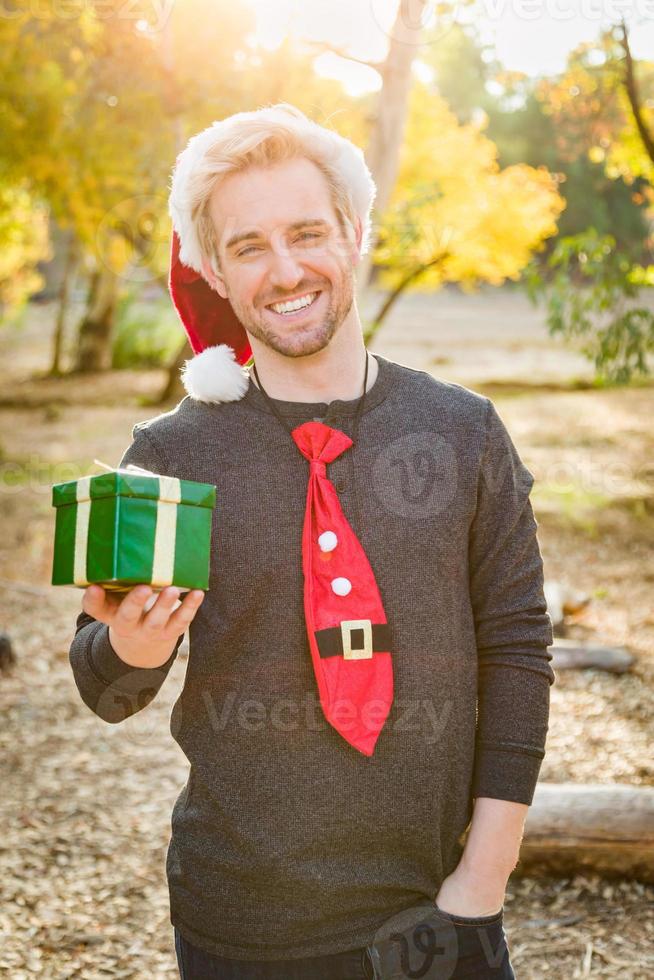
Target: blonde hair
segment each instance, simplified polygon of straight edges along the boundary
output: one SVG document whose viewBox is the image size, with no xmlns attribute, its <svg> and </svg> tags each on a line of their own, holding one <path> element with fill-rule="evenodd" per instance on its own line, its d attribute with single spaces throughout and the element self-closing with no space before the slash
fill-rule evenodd
<svg viewBox="0 0 654 980">
<path fill-rule="evenodd" d="M 325 177 L 336 214 L 343 230 L 355 227 L 356 219 L 361 220 L 362 232 L 361 254 L 367 252 L 370 246 L 372 204 L 376 194 L 376 186 L 360 148 L 336 132 L 312 121 L 301 111 L 289 103 L 279 103 L 252 111 L 237 113 L 217 122 L 190 139 L 186 147 L 178 156 L 171 180 L 169 212 L 180 241 L 180 261 L 202 274 L 202 258 L 208 260 L 215 273 L 219 272 L 213 224 L 208 213 L 208 202 L 216 183 L 227 176 L 255 165 L 268 166 L 281 161 L 303 157 L 313 162 Z"/>
</svg>

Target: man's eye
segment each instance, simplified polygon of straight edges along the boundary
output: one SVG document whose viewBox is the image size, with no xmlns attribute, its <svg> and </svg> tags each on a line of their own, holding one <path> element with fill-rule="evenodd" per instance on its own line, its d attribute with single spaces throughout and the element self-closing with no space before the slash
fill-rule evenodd
<svg viewBox="0 0 654 980">
<path fill-rule="evenodd" d="M 322 233 L 310 232 L 304 232 L 299 235 L 297 240 L 304 238 L 314 238 L 314 239 L 322 237 Z M 257 246 L 249 246 L 241 250 L 237 255 L 237 257 L 242 257 L 255 250 L 259 247 Z"/>
</svg>

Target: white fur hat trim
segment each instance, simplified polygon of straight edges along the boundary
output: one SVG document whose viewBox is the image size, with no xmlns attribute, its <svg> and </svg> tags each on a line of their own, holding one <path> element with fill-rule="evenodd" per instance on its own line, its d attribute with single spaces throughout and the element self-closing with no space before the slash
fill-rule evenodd
<svg viewBox="0 0 654 980">
<path fill-rule="evenodd" d="M 205 129 L 190 138 L 185 148 L 179 154 L 171 177 L 168 207 L 173 226 L 178 235 L 180 243 L 180 261 L 202 275 L 202 248 L 192 213 L 190 185 L 193 177 L 216 141 L 230 135 L 247 138 L 251 127 L 258 132 L 262 121 L 269 121 L 310 136 L 316 146 L 322 145 L 328 158 L 339 164 L 347 179 L 355 210 L 362 222 L 362 254 L 370 249 L 372 229 L 370 211 L 376 195 L 376 186 L 361 149 L 334 130 L 327 132 L 325 128 L 307 117 L 296 107 L 287 103 L 280 103 L 251 111 L 244 111 L 214 122 Z"/>
<path fill-rule="evenodd" d="M 209 347 L 185 362 L 181 374 L 182 383 L 189 396 L 196 400 L 209 403 L 220 403 L 240 400 L 248 389 L 249 383 L 249 373 L 236 361 L 234 349 L 225 343 Z"/>
</svg>

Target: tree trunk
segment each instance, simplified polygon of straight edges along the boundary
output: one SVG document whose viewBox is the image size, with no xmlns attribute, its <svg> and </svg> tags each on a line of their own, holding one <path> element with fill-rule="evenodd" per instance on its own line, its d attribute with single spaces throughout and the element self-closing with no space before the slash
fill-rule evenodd
<svg viewBox="0 0 654 980">
<path fill-rule="evenodd" d="M 92 274 L 86 312 L 79 328 L 77 358 L 74 370 L 80 372 L 86 372 L 107 370 L 111 368 L 112 353 L 111 346 L 114 319 L 119 289 L 118 278 L 101 262 Z"/>
<path fill-rule="evenodd" d="M 654 136 L 650 131 L 643 116 L 642 102 L 637 83 L 627 27 L 624 18 L 621 23 L 622 36 L 621 42 L 625 55 L 624 85 L 636 127 L 644 149 L 649 159 L 654 163 Z"/>
<path fill-rule="evenodd" d="M 388 55 L 381 70 L 383 85 L 378 95 L 374 127 L 364 156 L 378 187 L 372 215 L 373 225 L 370 250 L 361 260 L 357 269 L 357 293 L 361 298 L 369 285 L 375 241 L 374 223 L 386 210 L 396 181 L 408 110 L 408 102 L 412 78 L 411 67 L 419 46 L 427 0 L 401 0 L 391 35 Z"/>
<path fill-rule="evenodd" d="M 380 308 L 367 329 L 364 329 L 364 341 L 367 345 L 372 339 L 397 300 L 407 287 L 424 273 L 445 260 L 447 253 L 443 253 L 428 262 L 409 271 L 393 290 L 389 292 L 384 299 Z"/>
<path fill-rule="evenodd" d="M 171 365 L 168 370 L 168 376 L 166 384 L 162 392 L 158 403 L 160 404 L 172 401 L 177 402 L 186 395 L 181 379 L 181 372 L 184 362 L 188 359 L 193 357 L 193 352 L 188 340 L 185 340 Z"/>
<path fill-rule="evenodd" d="M 611 784 L 573 784 L 541 783 L 536 786 L 533 802 L 528 811 L 519 862 L 514 875 L 548 873 L 563 875 L 589 870 L 603 875 L 635 878 L 649 882 L 654 881 L 654 787 Z"/>
<path fill-rule="evenodd" d="M 66 248 L 66 255 L 62 279 L 60 284 L 58 298 L 58 307 L 53 342 L 52 360 L 49 374 L 56 377 L 62 373 L 61 362 L 64 334 L 71 287 L 78 260 L 77 244 L 74 232 L 70 232 Z"/>
</svg>

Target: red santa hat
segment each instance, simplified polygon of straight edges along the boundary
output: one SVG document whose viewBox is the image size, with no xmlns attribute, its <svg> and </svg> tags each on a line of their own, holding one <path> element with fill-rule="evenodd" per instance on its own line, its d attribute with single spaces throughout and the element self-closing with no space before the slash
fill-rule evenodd
<svg viewBox="0 0 654 980">
<path fill-rule="evenodd" d="M 227 139 L 231 150 L 240 137 L 244 137 L 250 150 L 254 145 L 256 135 L 263 141 L 270 132 L 281 129 L 293 134 L 308 149 L 307 156 L 319 155 L 340 173 L 347 183 L 353 206 L 362 223 L 362 254 L 370 246 L 370 212 L 377 189 L 360 148 L 339 134 L 312 121 L 294 106 L 285 102 L 252 111 L 238 113 L 216 122 L 190 139 L 186 147 L 178 156 L 172 177 L 169 199 L 169 211 L 173 225 L 173 233 L 168 284 L 173 303 L 182 322 L 195 356 L 185 362 L 181 377 L 187 393 L 197 400 L 216 403 L 234 401 L 243 397 L 249 385 L 249 376 L 243 365 L 253 356 L 248 337 L 231 304 L 210 286 L 203 274 L 203 252 L 194 211 L 191 189 L 194 176 L 215 143 Z"/>
<path fill-rule="evenodd" d="M 246 331 L 237 317 L 230 302 L 219 295 L 196 270 L 183 263 L 180 257 L 180 237 L 173 231 L 169 278 L 169 288 L 174 305 L 183 324 L 195 356 L 185 362 L 181 377 L 187 393 L 197 400 L 208 402 L 221 402 L 238 400 L 244 395 L 249 383 L 249 376 L 241 366 L 250 359 L 252 353 Z"/>
</svg>

